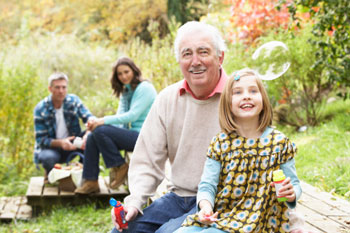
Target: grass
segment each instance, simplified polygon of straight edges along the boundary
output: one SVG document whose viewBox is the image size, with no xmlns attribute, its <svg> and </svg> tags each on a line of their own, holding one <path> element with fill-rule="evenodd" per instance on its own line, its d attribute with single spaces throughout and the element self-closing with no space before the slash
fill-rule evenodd
<svg viewBox="0 0 350 233">
<path fill-rule="evenodd" d="M 293 133 L 289 136 L 296 144 L 298 148 L 298 153 L 296 159 L 296 167 L 299 178 L 330 193 L 344 197 L 350 201 L 350 184 L 349 180 L 350 174 L 350 160 L 349 156 L 350 152 L 350 125 L 349 121 L 350 115 L 350 100 L 344 101 L 341 100 L 327 105 L 324 114 L 333 118 L 329 121 L 321 123 L 318 127 L 310 128 L 305 132 L 301 133 Z"/>
<path fill-rule="evenodd" d="M 49 233 L 53 232 L 62 233 L 72 232 L 77 233 L 93 233 L 110 232 L 112 228 L 110 213 L 110 207 L 100 208 L 97 209 L 93 204 L 76 207 L 54 207 L 54 209 L 49 212 L 43 212 L 39 217 L 31 219 L 30 221 L 18 221 L 7 224 L 0 224 L 0 232 L 9 233 L 17 233 L 21 232 L 30 233 Z"/>
</svg>

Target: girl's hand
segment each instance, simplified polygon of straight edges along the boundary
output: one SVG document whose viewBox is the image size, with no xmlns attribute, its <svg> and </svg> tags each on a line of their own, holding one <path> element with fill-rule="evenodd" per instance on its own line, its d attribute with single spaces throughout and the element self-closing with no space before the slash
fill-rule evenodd
<svg viewBox="0 0 350 233">
<path fill-rule="evenodd" d="M 218 213 L 217 211 L 214 215 L 213 212 L 213 210 L 211 204 L 207 200 L 203 200 L 201 201 L 200 201 L 199 205 L 201 209 L 198 214 L 199 220 L 201 223 L 205 224 L 209 224 L 217 220 Z"/>
<path fill-rule="evenodd" d="M 288 202 L 292 202 L 295 201 L 296 197 L 296 195 L 293 186 L 290 182 L 290 178 L 288 176 L 282 183 L 282 187 L 279 191 L 279 196 L 283 196 L 286 197 Z M 274 186 L 274 184 L 272 181 L 272 186 Z"/>
</svg>

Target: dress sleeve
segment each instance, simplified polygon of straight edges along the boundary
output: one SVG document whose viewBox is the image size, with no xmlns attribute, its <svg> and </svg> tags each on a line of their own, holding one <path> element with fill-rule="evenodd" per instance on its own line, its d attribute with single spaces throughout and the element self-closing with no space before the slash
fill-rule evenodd
<svg viewBox="0 0 350 233">
<path fill-rule="evenodd" d="M 217 161 L 220 161 L 221 154 L 220 145 L 219 137 L 218 135 L 214 137 L 213 137 L 207 151 L 207 155 L 209 159 L 210 158 Z"/>
<path fill-rule="evenodd" d="M 284 141 L 285 142 L 281 144 L 281 151 L 280 164 L 286 163 L 288 161 L 294 158 L 297 152 L 297 149 L 295 144 L 288 139 L 290 138 L 285 137 Z"/>
</svg>

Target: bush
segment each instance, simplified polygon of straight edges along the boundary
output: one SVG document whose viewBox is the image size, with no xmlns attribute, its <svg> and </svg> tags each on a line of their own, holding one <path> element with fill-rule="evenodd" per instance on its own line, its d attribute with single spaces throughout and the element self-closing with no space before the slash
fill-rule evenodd
<svg viewBox="0 0 350 233">
<path fill-rule="evenodd" d="M 284 42 L 289 47 L 289 58 L 291 65 L 288 71 L 281 77 L 275 80 L 266 82 L 270 96 L 273 97 L 273 104 L 278 107 L 276 109 L 278 123 L 291 125 L 297 128 L 304 125 L 316 126 L 319 123 L 322 115 L 321 110 L 329 94 L 333 90 L 333 86 L 328 81 L 327 74 L 325 71 L 325 66 L 314 67 L 315 57 L 311 55 L 316 52 L 317 48 L 308 41 L 312 36 L 310 27 L 301 30 L 295 35 L 284 33 L 278 33 L 272 32 L 266 37 L 260 39 L 260 44 L 269 41 L 276 40 Z"/>
</svg>

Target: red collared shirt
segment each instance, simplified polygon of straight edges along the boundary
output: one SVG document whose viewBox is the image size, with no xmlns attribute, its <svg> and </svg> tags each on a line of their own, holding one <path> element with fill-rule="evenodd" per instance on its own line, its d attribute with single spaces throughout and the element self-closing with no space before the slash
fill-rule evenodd
<svg viewBox="0 0 350 233">
<path fill-rule="evenodd" d="M 208 99 L 217 93 L 221 93 L 220 94 L 223 92 L 224 86 L 227 80 L 227 76 L 224 70 L 222 68 L 221 71 L 221 76 L 218 83 L 217 84 L 213 91 L 205 98 L 203 99 Z M 188 84 L 186 80 L 183 80 L 183 82 L 180 88 L 179 89 L 179 94 L 180 96 L 184 94 L 186 92 L 192 95 L 193 98 L 198 99 L 193 93 Z"/>
</svg>

